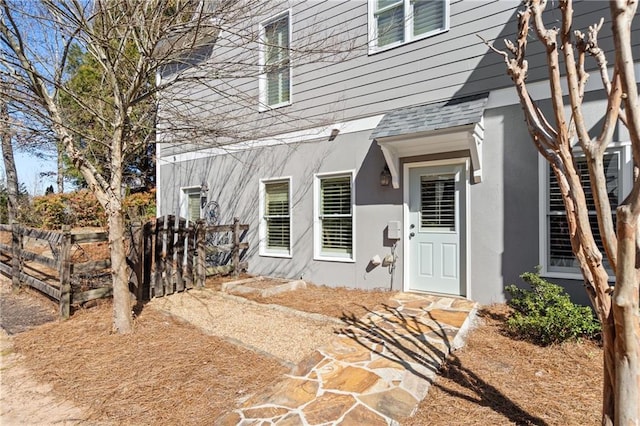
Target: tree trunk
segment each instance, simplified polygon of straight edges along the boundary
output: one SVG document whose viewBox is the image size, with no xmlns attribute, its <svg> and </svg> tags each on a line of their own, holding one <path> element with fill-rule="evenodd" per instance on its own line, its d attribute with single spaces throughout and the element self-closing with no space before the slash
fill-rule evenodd
<svg viewBox="0 0 640 426">
<path fill-rule="evenodd" d="M 2 148 L 5 169 L 6 173 L 8 202 L 8 218 L 10 224 L 17 218 L 18 202 L 18 180 L 13 151 L 10 125 L 9 119 L 8 106 L 3 95 L 3 99 L 0 104 L 0 117 Z M 1 89 L 0 94 L 4 91 Z"/>
<path fill-rule="evenodd" d="M 64 148 L 62 143 L 58 142 L 57 145 L 57 192 L 61 194 L 64 192 L 64 163 L 63 158 Z"/>
<path fill-rule="evenodd" d="M 125 228 L 124 219 L 121 206 L 121 201 L 116 195 L 112 195 L 110 206 L 108 213 L 109 237 L 113 292 L 113 331 L 122 334 L 131 333 L 133 324 L 132 315 L 132 304 L 129 289 L 125 245 Z"/>
<path fill-rule="evenodd" d="M 632 206 L 624 204 L 617 208 L 618 257 L 619 265 L 613 297 L 613 315 L 615 326 L 614 363 L 615 367 L 615 425 L 640 425 L 640 334 L 639 307 L 636 262 L 636 240 L 638 221 L 638 215 L 633 211 Z"/>
</svg>

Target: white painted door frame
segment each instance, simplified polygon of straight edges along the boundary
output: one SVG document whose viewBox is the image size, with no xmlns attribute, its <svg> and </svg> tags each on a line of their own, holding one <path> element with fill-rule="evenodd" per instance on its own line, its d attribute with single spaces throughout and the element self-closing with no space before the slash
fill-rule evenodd
<svg viewBox="0 0 640 426">
<path fill-rule="evenodd" d="M 422 167 L 456 166 L 463 165 L 465 172 L 465 178 L 462 184 L 465 185 L 464 199 L 460 201 L 465 203 L 464 214 L 460 212 L 460 220 L 464 225 L 464 229 L 460 236 L 461 252 L 461 258 L 459 263 L 460 271 L 461 288 L 462 296 L 471 297 L 470 286 L 471 269 L 470 264 L 470 209 L 469 158 L 455 158 L 452 159 L 404 163 L 403 168 L 403 291 L 410 291 L 410 271 L 411 263 L 409 235 L 411 231 L 409 228 L 410 222 L 409 199 L 410 195 L 409 174 L 410 169 Z"/>
</svg>

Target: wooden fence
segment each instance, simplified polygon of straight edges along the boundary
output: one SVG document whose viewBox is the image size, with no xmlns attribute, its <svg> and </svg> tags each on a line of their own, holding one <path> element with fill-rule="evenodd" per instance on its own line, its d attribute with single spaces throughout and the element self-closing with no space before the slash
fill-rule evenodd
<svg viewBox="0 0 640 426">
<path fill-rule="evenodd" d="M 231 225 L 207 226 L 203 220 L 188 226 L 185 219 L 167 215 L 145 224 L 135 223 L 131 226 L 131 238 L 126 262 L 131 270 L 129 287 L 139 304 L 149 299 L 175 293 L 196 286 L 203 286 L 207 275 L 215 273 L 232 273 L 236 275 L 247 268 L 247 263 L 242 260 L 242 254 L 250 245 L 244 241 L 250 226 L 239 222 L 237 217 Z M 111 276 L 107 273 L 111 265 L 110 258 L 74 263 L 72 259 L 72 248 L 81 249 L 82 244 L 108 241 L 106 232 L 72 233 L 67 226 L 61 231 L 48 231 L 24 227 L 18 224 L 10 225 L 0 224 L 0 232 L 5 235 L 4 241 L 0 241 L 0 272 L 10 278 L 14 288 L 19 288 L 21 284 L 26 284 L 48 295 L 59 303 L 59 310 L 61 318 L 69 318 L 71 305 L 112 296 Z M 75 283 L 94 274 L 107 275 L 107 280 L 101 280 L 101 287 L 83 291 Z M 46 243 L 48 255 L 25 249 L 24 243 L 27 238 Z M 11 236 L 10 245 L 7 236 Z"/>
<path fill-rule="evenodd" d="M 13 287 L 18 289 L 22 283 L 26 284 L 48 295 L 59 303 L 59 311 L 62 318 L 69 318 L 71 305 L 110 296 L 113 292 L 110 283 L 101 287 L 83 291 L 72 286 L 72 282 L 80 277 L 102 272 L 110 266 L 110 259 L 95 260 L 78 263 L 72 262 L 72 247 L 79 248 L 81 244 L 107 241 L 107 232 L 79 233 L 72 233 L 68 227 L 64 227 L 62 231 L 47 231 L 25 227 L 17 224 L 9 225 L 0 224 L 0 232 L 11 235 L 11 244 L 6 244 L 6 239 L 0 243 L 0 273 L 11 278 Z M 52 256 L 25 249 L 25 239 L 31 239 L 47 243 Z"/>
<path fill-rule="evenodd" d="M 247 269 L 247 263 L 242 261 L 242 253 L 249 248 L 248 242 L 243 242 L 249 229 L 249 225 L 240 223 L 236 217 L 232 225 L 206 225 L 204 221 L 188 224 L 185 219 L 170 215 L 158 218 L 153 222 L 144 224 L 134 223 L 131 228 L 131 248 L 128 262 L 132 270 L 132 289 L 138 301 L 147 300 L 185 290 L 190 288 L 203 286 L 207 275 L 214 273 L 231 272 L 236 275 L 241 271 Z M 227 239 L 224 234 L 230 234 Z"/>
</svg>

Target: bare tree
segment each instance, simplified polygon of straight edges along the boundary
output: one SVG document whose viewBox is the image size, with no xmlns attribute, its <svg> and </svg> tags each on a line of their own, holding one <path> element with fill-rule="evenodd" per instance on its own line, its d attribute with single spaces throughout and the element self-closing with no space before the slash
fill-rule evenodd
<svg viewBox="0 0 640 426">
<path fill-rule="evenodd" d="M 154 142 L 157 103 L 162 101 L 163 117 L 159 139 L 175 143 L 205 143 L 216 146 L 256 136 L 236 118 L 241 108 L 251 108 L 257 113 L 254 96 L 245 94 L 238 85 L 261 74 L 258 58 L 264 43 L 257 23 L 288 2 L 255 0 L 223 1 L 169 0 L 96 0 L 89 2 L 78 0 L 42 0 L 38 2 L 0 0 L 0 73 L 21 89 L 12 101 L 20 105 L 31 126 L 51 131 L 75 168 L 81 173 L 107 214 L 113 280 L 114 330 L 123 334 L 132 330 L 132 317 L 125 254 L 125 232 L 122 202 L 123 169 L 128 157 L 143 152 L 146 144 Z M 332 34 L 323 37 L 303 38 L 287 50 L 287 61 L 298 66 L 317 61 L 340 60 L 338 53 L 351 49 L 332 41 Z M 67 82 L 65 73 L 70 51 L 75 45 L 90 54 L 101 70 L 100 89 L 80 92 Z M 90 115 L 90 125 L 75 125 L 65 117 L 64 103 L 70 99 Z M 284 123 L 282 112 L 268 111 L 262 117 L 265 123 L 263 132 L 273 131 L 273 124 Z M 212 98 L 200 99 L 198 93 L 210 93 L 215 99 L 216 111 L 211 110 Z M 101 146 L 101 156 L 87 150 Z"/>
<path fill-rule="evenodd" d="M 615 62 L 611 73 L 604 53 L 598 44 L 598 34 L 603 25 L 603 20 L 589 28 L 587 34 L 572 29 L 574 12 L 571 0 L 560 0 L 561 19 L 560 28 L 547 28 L 542 15 L 547 4 L 546 0 L 528 0 L 519 15 L 519 30 L 516 42 L 505 40 L 507 51 L 494 50 L 503 55 L 508 73 L 514 82 L 534 144 L 539 152 L 548 162 L 556 177 L 564 204 L 572 249 L 583 275 L 587 292 L 601 322 L 604 348 L 603 424 L 640 425 L 640 327 L 638 302 L 640 273 L 640 234 L 638 224 L 640 213 L 640 181 L 637 174 L 640 161 L 640 108 L 632 53 L 631 26 L 637 7 L 637 1 L 613 0 L 610 4 L 615 53 Z M 629 132 L 635 169 L 633 187 L 617 208 L 615 227 L 607 186 L 603 158 L 612 141 L 618 120 L 625 124 Z M 553 115 L 548 119 L 529 93 L 527 86 L 528 63 L 526 56 L 530 29 L 545 49 Z M 589 56 L 594 59 L 609 101 L 598 134 L 591 135 L 583 111 L 583 102 L 588 73 L 584 63 Z M 590 185 L 597 213 L 598 229 L 592 229 L 589 219 L 589 211 L 580 174 L 576 167 L 576 159 L 581 152 L 586 156 Z M 595 231 L 599 233 L 611 269 L 615 275 L 615 287 L 609 286 L 609 275 L 594 236 Z M 564 96 L 568 97 L 570 115 L 565 110 Z M 562 88 L 563 78 L 568 89 L 565 93 Z"/>
<path fill-rule="evenodd" d="M 0 80 L 0 132 L 2 151 L 7 183 L 8 215 L 8 220 L 11 224 L 17 217 L 19 185 L 14 157 L 12 141 L 13 139 L 11 121 L 9 113 L 8 97 L 6 94 L 8 90 L 4 80 Z"/>
</svg>

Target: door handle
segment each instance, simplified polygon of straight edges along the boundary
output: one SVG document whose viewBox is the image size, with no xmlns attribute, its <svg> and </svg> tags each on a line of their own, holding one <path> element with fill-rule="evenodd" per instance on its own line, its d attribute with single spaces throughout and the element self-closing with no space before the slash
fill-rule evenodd
<svg viewBox="0 0 640 426">
<path fill-rule="evenodd" d="M 409 238 L 411 238 L 415 236 L 415 234 L 416 233 L 412 232 L 409 234 Z"/>
</svg>

